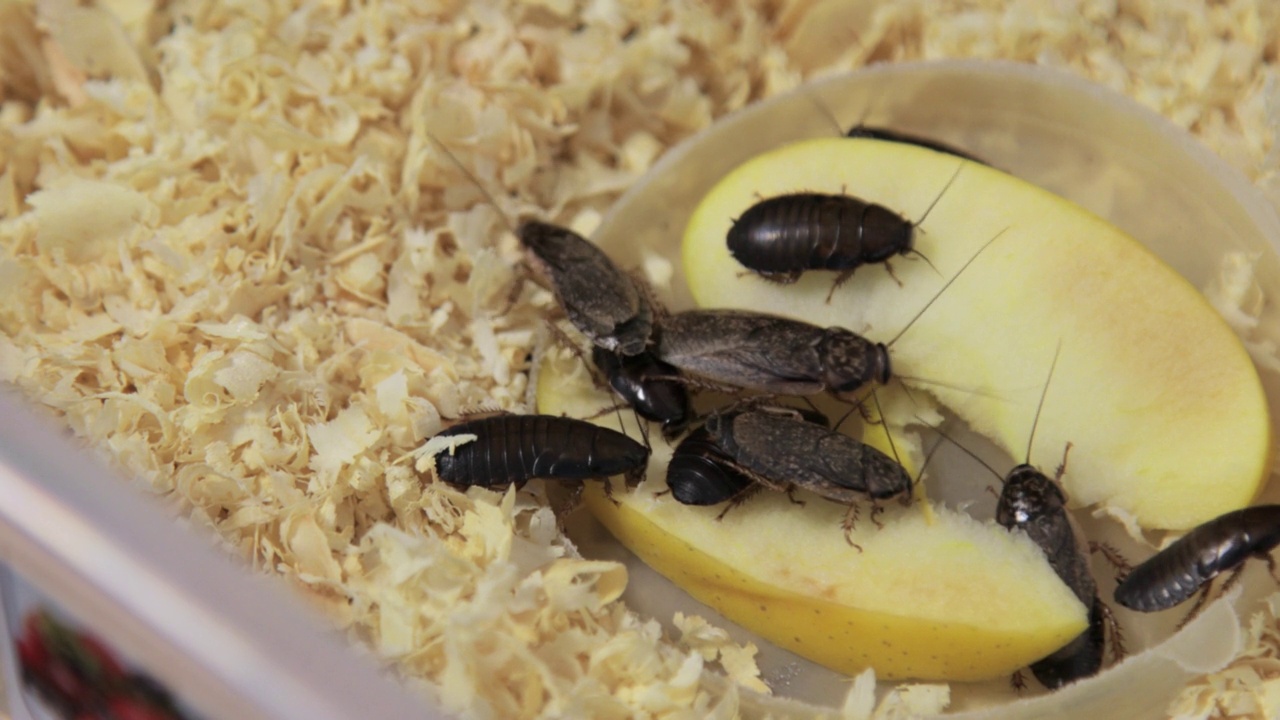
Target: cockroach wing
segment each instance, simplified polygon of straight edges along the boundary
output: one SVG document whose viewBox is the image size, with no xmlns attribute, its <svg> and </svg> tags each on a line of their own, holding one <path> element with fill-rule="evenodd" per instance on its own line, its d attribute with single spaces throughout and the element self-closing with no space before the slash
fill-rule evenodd
<svg viewBox="0 0 1280 720">
<path fill-rule="evenodd" d="M 823 329 L 801 322 L 764 314 L 729 310 L 695 310 L 675 314 L 663 321 L 656 352 L 661 359 L 685 372 L 727 385 L 783 394 L 810 395 L 824 390 L 821 378 L 822 367 L 816 346 L 823 337 Z"/>
<path fill-rule="evenodd" d="M 867 498 L 864 489 L 851 487 L 843 481 L 846 476 L 861 472 L 861 444 L 822 426 L 771 412 L 751 411 L 737 414 L 729 425 L 732 436 L 732 446 L 726 445 L 723 436 L 719 440 L 740 464 L 768 481 L 774 488 L 783 489 L 791 485 L 805 489 L 837 502 L 850 503 Z"/>
<path fill-rule="evenodd" d="M 531 252 L 535 266 L 553 287 L 558 300 L 572 323 L 597 346 L 626 355 L 634 355 L 644 350 L 652 331 L 652 309 L 645 294 L 638 288 L 634 279 L 622 271 L 595 245 L 570 230 L 549 224 L 530 221 L 523 224 L 518 231 L 521 241 Z"/>
</svg>

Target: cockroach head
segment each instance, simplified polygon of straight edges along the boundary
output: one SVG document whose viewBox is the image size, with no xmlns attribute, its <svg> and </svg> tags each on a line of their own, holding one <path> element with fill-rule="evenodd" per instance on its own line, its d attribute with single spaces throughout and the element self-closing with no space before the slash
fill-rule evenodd
<svg viewBox="0 0 1280 720">
<path fill-rule="evenodd" d="M 1000 525 L 1010 528 L 1024 526 L 1047 513 L 1059 511 L 1066 507 L 1066 498 L 1055 482 L 1038 470 L 1026 463 L 1014 468 L 1006 478 L 996 509 L 996 520 Z"/>
<path fill-rule="evenodd" d="M 733 436 L 733 421 L 742 412 L 736 409 L 725 412 L 715 411 L 707 417 L 703 426 L 713 441 L 719 445 L 725 452 L 731 452 L 736 446 Z"/>
<path fill-rule="evenodd" d="M 864 475 L 866 479 L 866 490 L 872 499 L 886 499 L 902 495 L 909 496 L 913 483 L 911 477 L 899 462 L 885 454 L 868 447 L 864 453 L 863 461 Z"/>
<path fill-rule="evenodd" d="M 857 391 L 871 381 L 887 383 L 890 376 L 890 362 L 887 347 L 883 344 L 873 342 L 845 329 L 836 327 L 827 329 L 819 345 L 819 356 L 823 358 L 823 382 L 830 392 L 844 398 L 853 397 Z"/>
<path fill-rule="evenodd" d="M 534 220 L 528 220 L 521 223 L 517 229 L 517 235 L 522 244 L 528 248 L 535 251 L 546 248 L 559 241 L 563 243 L 565 235 L 573 235 L 572 231 L 559 226 Z"/>
</svg>

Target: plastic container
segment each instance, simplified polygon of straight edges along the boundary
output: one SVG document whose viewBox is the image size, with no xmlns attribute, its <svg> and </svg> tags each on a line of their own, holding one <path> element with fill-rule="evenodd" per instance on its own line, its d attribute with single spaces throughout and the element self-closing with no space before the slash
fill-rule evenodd
<svg viewBox="0 0 1280 720">
<path fill-rule="evenodd" d="M 174 694 L 187 717 L 257 719 L 442 718 L 382 673 L 367 656 L 363 658 L 276 580 L 252 574 L 172 519 L 155 498 L 145 496 L 56 432 L 56 426 L 7 394 L 0 394 L 0 552 L 5 566 L 0 572 L 0 595 L 6 619 L 0 626 L 0 655 L 8 714 L 14 720 L 61 718 L 23 681 L 14 643 L 31 609 L 44 606 L 69 626 L 103 640 L 131 670 L 144 672 Z"/>
<path fill-rule="evenodd" d="M 860 123 L 916 134 L 961 148 L 1006 171 L 1073 200 L 1130 233 L 1201 289 L 1218 274 L 1224 254 L 1242 250 L 1255 260 L 1256 279 L 1267 294 L 1280 292 L 1280 222 L 1272 205 L 1238 173 L 1184 131 L 1122 96 L 1066 73 L 1023 64 L 974 60 L 884 65 L 824 80 L 733 114 L 666 155 L 643 180 L 620 199 L 593 238 L 624 266 L 637 266 L 656 255 L 674 259 L 670 284 L 659 288 L 661 297 L 674 311 L 692 306 L 678 252 L 689 216 L 711 186 L 740 163 L 767 150 L 799 139 L 835 136 Z M 849 681 L 720 620 L 738 639 L 760 644 L 763 676 L 778 695 L 828 706 L 841 702 Z M 1101 717 L 1160 717 L 1183 680 L 1170 681 L 1157 694 L 1135 698 L 1126 692 L 1126 680 L 1119 676 L 1088 693 L 1058 692 L 1016 712 L 1016 717 L 1063 711 L 1069 703 L 1077 713 Z M 627 561 L 633 578 L 625 598 L 635 608 L 663 619 L 678 610 L 720 618 L 615 545 L 604 530 L 587 528 L 580 537 L 586 552 Z M 953 710 L 971 709 L 1008 702 L 1008 683 L 953 686 Z M 1273 303 L 1264 309 L 1255 338 L 1280 343 L 1280 310 Z M 1138 647 L 1156 643 L 1171 632 L 1177 611 L 1138 632 Z M 1280 377 L 1262 374 L 1274 415 L 1280 418 Z M 1254 595 L 1275 589 L 1264 572 L 1246 575 Z M 948 467 L 941 456 L 935 467 Z M 1273 485 L 1266 497 L 1280 493 Z"/>
<path fill-rule="evenodd" d="M 251 574 L 174 521 L 150 498 L 108 475 L 102 465 L 71 445 L 47 422 L 10 397 L 0 397 L 0 551 L 7 566 L 1 598 L 7 618 L 0 631 L 13 636 L 36 595 L 49 597 L 58 608 L 168 687 L 195 716 L 214 718 L 430 718 L 439 716 L 330 631 L 278 583 Z M 1224 252 L 1241 249 L 1258 255 L 1257 274 L 1264 288 L 1280 289 L 1280 261 L 1275 254 L 1280 225 L 1274 211 L 1245 180 L 1180 130 L 1121 97 L 1068 75 L 1023 65 L 970 62 L 882 66 L 827 81 L 739 112 L 671 152 L 617 204 L 594 238 L 625 265 L 638 264 L 647 249 L 677 261 L 667 300 L 673 308 L 689 306 L 676 252 L 688 215 L 705 190 L 725 172 L 752 155 L 791 140 L 836 133 L 815 98 L 846 125 L 865 122 L 923 134 L 964 147 L 1007 170 L 1058 192 L 1107 217 L 1146 243 L 1198 286 L 1207 282 Z M 849 681 L 768 647 L 761 662 L 776 693 L 822 705 L 838 702 Z M 633 559 L 628 603 L 642 612 L 668 618 L 674 608 L 712 614 Z M 40 703 L 22 689 L 12 639 L 6 636 L 1 654 L 9 713 L 17 719 L 41 716 Z M 1160 716 L 1168 698 L 1151 696 L 1134 708 L 1113 703 L 1093 716 Z M 588 527 L 579 536 L 586 554 L 629 558 L 615 542 Z M 1262 316 L 1263 335 L 1280 343 L 1280 311 L 1272 305 Z M 1273 407 L 1280 407 L 1280 385 L 1267 377 Z"/>
</svg>

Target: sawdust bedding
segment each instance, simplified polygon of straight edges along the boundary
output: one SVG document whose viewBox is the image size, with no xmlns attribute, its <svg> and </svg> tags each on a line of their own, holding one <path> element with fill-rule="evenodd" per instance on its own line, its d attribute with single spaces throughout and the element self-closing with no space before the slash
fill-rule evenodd
<svg viewBox="0 0 1280 720">
<path fill-rule="evenodd" d="M 698 617 L 676 617 L 672 634 L 617 601 L 627 581 L 622 565 L 579 558 L 544 505 L 529 494 L 464 493 L 418 478 L 410 452 L 460 414 L 479 406 L 525 411 L 529 355 L 555 305 L 547 292 L 524 280 L 508 220 L 528 214 L 590 233 L 604 209 L 669 147 L 729 112 L 813 77 L 884 61 L 954 57 L 1006 58 L 1069 69 L 1137 99 L 1192 132 L 1278 201 L 1276 132 L 1280 7 L 1270 0 L 870 1 L 743 0 L 677 4 L 612 0 L 442 1 L 0 0 L 0 377 L 239 551 L 253 566 L 287 577 L 335 622 L 451 710 L 477 717 L 731 717 L 741 709 L 737 684 L 763 692 L 753 653 Z M 1247 716 L 1277 707 L 1277 626 L 1273 614 L 1255 619 L 1251 649 L 1231 669 L 1187 689 L 1176 712 Z M 430 138 L 441 140 L 504 205 L 499 212 Z M 881 715 L 920 711 L 906 690 L 885 699 Z M 844 707 L 866 716 L 871 687 L 859 681 Z"/>
</svg>

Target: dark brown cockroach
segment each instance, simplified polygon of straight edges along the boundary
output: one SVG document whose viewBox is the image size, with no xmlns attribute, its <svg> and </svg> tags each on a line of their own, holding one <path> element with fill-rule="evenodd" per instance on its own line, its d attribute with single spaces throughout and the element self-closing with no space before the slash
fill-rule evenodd
<svg viewBox="0 0 1280 720">
<path fill-rule="evenodd" d="M 849 507 L 844 524 L 847 539 L 852 530 L 859 501 L 888 499 L 909 493 L 913 484 L 910 476 L 898 462 L 876 449 L 817 423 L 809 422 L 792 409 L 760 408 L 745 411 L 711 415 L 705 425 L 712 439 L 732 460 L 732 467 L 766 488 L 786 492 L 798 487 Z"/>
<path fill-rule="evenodd" d="M 742 310 L 710 309 L 677 313 L 664 320 L 655 352 L 659 358 L 685 372 L 725 386 L 738 387 L 778 394 L 807 395 L 828 391 L 840 397 L 849 397 L 869 381 L 887 382 L 890 376 L 889 358 L 886 345 L 875 343 L 843 328 L 823 328 L 789 318 Z"/>
<path fill-rule="evenodd" d="M 660 360 L 650 351 L 628 356 L 614 353 L 597 346 L 593 350 L 593 363 L 603 372 L 614 391 L 642 417 L 661 424 L 664 436 L 669 440 L 680 434 L 687 426 L 692 415 L 688 390 L 685 383 L 678 380 L 679 370 Z"/>
<path fill-rule="evenodd" d="M 634 480 L 644 471 L 650 452 L 647 447 L 622 433 L 573 418 L 544 415 L 498 415 L 462 422 L 438 433 L 436 437 L 475 435 L 476 439 L 437 451 L 434 456 L 437 477 L 446 482 L 461 487 L 476 486 L 490 488 L 524 485 L 527 481 L 537 478 L 565 481 L 608 478 L 620 474 Z"/>
<path fill-rule="evenodd" d="M 705 506 L 732 501 L 726 512 L 761 486 L 746 472 L 738 468 L 732 455 L 724 450 L 704 425 L 690 432 L 675 448 L 668 466 L 667 483 L 674 498 L 683 504 Z M 824 427 L 828 424 L 828 418 L 816 409 L 789 408 L 787 412 L 794 410 L 802 420 Z"/>
<path fill-rule="evenodd" d="M 919 254 L 914 248 L 915 233 L 964 168 L 963 162 L 917 222 L 913 222 L 886 207 L 851 196 L 804 192 L 792 193 L 764 199 L 749 208 L 735 220 L 727 234 L 727 245 L 730 253 L 740 264 L 768 280 L 780 283 L 792 283 L 808 270 L 839 271 L 826 300 L 861 266 L 873 263 L 885 263 L 895 255 Z"/>
<path fill-rule="evenodd" d="M 1068 683 L 1096 674 L 1102 667 L 1105 648 L 1105 620 L 1109 613 L 1097 596 L 1097 586 L 1089 567 L 1088 556 L 1078 528 L 1066 508 L 1066 499 L 1056 482 L 1027 463 L 1014 468 L 1005 479 L 996 512 L 996 522 L 1011 530 L 1020 529 L 1043 550 L 1052 568 L 1090 611 L 1090 625 L 1081 635 L 1050 655 L 1030 665 L 1031 672 L 1047 688 L 1056 689 Z"/>
<path fill-rule="evenodd" d="M 932 139 L 917 135 L 893 130 L 886 128 L 858 124 L 851 128 L 844 136 L 850 138 L 863 138 L 909 144 L 962 158 L 977 163 L 990 166 L 986 161 L 953 146 Z"/>
<path fill-rule="evenodd" d="M 538 221 L 527 221 L 513 228 L 500 207 L 483 186 L 443 143 L 436 141 L 437 145 L 471 181 L 528 250 L 530 264 L 551 288 L 569 320 L 593 345 L 593 360 L 613 389 L 643 417 L 662 424 L 665 436 L 672 437 L 684 428 L 690 413 L 687 389 L 673 378 L 680 371 L 659 361 L 647 351 L 653 330 L 654 308 L 648 291 L 639 280 L 617 267 L 596 245 L 569 229 Z"/>
<path fill-rule="evenodd" d="M 702 426 L 692 431 L 676 446 L 668 466 L 667 483 L 673 497 L 682 504 L 698 506 L 709 506 L 731 501 L 735 504 L 760 487 L 755 480 L 735 467 L 733 458 L 720 447 L 706 427 Z"/>
<path fill-rule="evenodd" d="M 1224 514 L 1195 528 L 1169 546 L 1134 568 L 1116 588 L 1113 598 L 1123 606 L 1143 612 L 1152 612 L 1170 608 L 1187 600 L 1220 573 L 1228 571 L 1236 574 L 1248 558 L 1255 557 L 1265 559 L 1274 576 L 1276 569 L 1270 553 L 1280 542 L 1280 505 L 1264 505 L 1241 509 Z M 1202 595 L 1197 603 L 1196 610 L 1206 597 Z"/>
<path fill-rule="evenodd" d="M 1033 674 L 1046 688 L 1053 689 L 1095 674 L 1102 668 L 1105 652 L 1106 624 L 1112 625 L 1117 657 L 1123 652 L 1121 636 L 1109 609 L 1099 600 L 1096 583 L 1089 566 L 1088 545 L 1067 508 L 1067 500 L 1058 483 L 1066 467 L 1069 443 L 1054 480 L 1029 464 L 1035 433 L 1061 347 L 1055 353 L 1033 422 L 1024 462 L 1015 467 L 1005 476 L 995 515 L 996 522 L 1009 530 L 1022 530 L 1044 553 L 1051 567 L 1089 611 L 1089 627 L 1064 647 L 1029 666 Z"/>
<path fill-rule="evenodd" d="M 717 309 L 684 311 L 665 318 L 654 349 L 658 358 L 715 386 L 743 388 L 776 394 L 809 395 L 825 391 L 843 399 L 853 398 L 859 389 L 871 382 L 887 383 L 892 374 L 888 349 L 926 312 L 975 260 L 1004 233 L 1003 229 L 983 245 L 888 343 L 873 342 L 841 327 L 823 328 L 797 320 L 752 311 Z"/>
<path fill-rule="evenodd" d="M 914 223 L 889 209 L 851 196 L 804 192 L 792 193 L 764 199 L 749 208 L 735 220 L 727 234 L 728 251 L 740 264 L 768 280 L 780 283 L 792 283 L 808 270 L 826 270 L 839 271 L 827 299 L 862 265 L 886 262 L 894 256 L 914 253 L 914 233 L 958 175 L 958 170 L 918 221 Z"/>
<path fill-rule="evenodd" d="M 914 249 L 915 232 L 953 183 L 964 166 L 963 162 L 919 219 L 913 222 L 884 206 L 851 196 L 803 192 L 792 193 L 764 199 L 746 210 L 732 225 L 727 235 L 727 245 L 731 254 L 740 264 L 768 280 L 785 284 L 794 282 L 807 270 L 829 270 L 838 272 L 827 298 L 863 264 L 884 263 L 892 277 L 893 271 L 888 261 L 896 255 L 921 254 Z M 864 138 L 910 144 L 953 155 L 963 161 L 984 162 L 950 146 L 922 137 L 859 123 L 843 135 L 850 138 Z M 810 91 L 805 94 L 830 121 L 837 132 L 843 132 L 838 121 L 819 97 Z"/>
<path fill-rule="evenodd" d="M 531 263 L 549 284 L 572 324 L 598 347 L 627 356 L 642 353 L 649 341 L 653 326 L 653 311 L 648 295 L 633 277 L 619 269 L 596 245 L 569 229 L 538 221 L 526 221 L 517 229 L 517 235 L 531 255 Z"/>
<path fill-rule="evenodd" d="M 1090 569 L 1088 552 L 1093 546 L 1084 542 L 1082 533 L 1067 508 L 1067 500 L 1058 483 L 1065 470 L 1070 449 L 1069 443 L 1055 477 L 1051 479 L 1029 463 L 1037 425 L 1060 349 L 1055 355 L 1035 413 L 1024 461 L 1002 478 L 1003 488 L 998 497 L 995 518 L 997 523 L 1009 530 L 1021 530 L 1043 551 L 1051 567 L 1089 611 L 1089 625 L 1085 631 L 1057 651 L 1030 665 L 1033 674 L 1046 688 L 1053 689 L 1098 673 L 1104 661 L 1107 627 L 1112 629 L 1114 654 L 1117 659 L 1123 655 L 1123 639 L 1111 611 L 1098 597 L 1097 585 Z M 950 441 L 1000 479 L 1000 474 L 979 457 L 934 427 L 941 437 Z M 1020 674 L 1015 676 L 1015 686 L 1021 687 Z"/>
<path fill-rule="evenodd" d="M 844 133 L 840 122 L 829 107 L 812 89 L 806 86 L 806 95 L 823 116 L 827 119 L 835 130 L 848 138 L 863 138 L 909 144 L 990 166 L 987 162 L 953 146 L 930 138 L 877 126 L 870 126 L 861 121 Z"/>
</svg>

